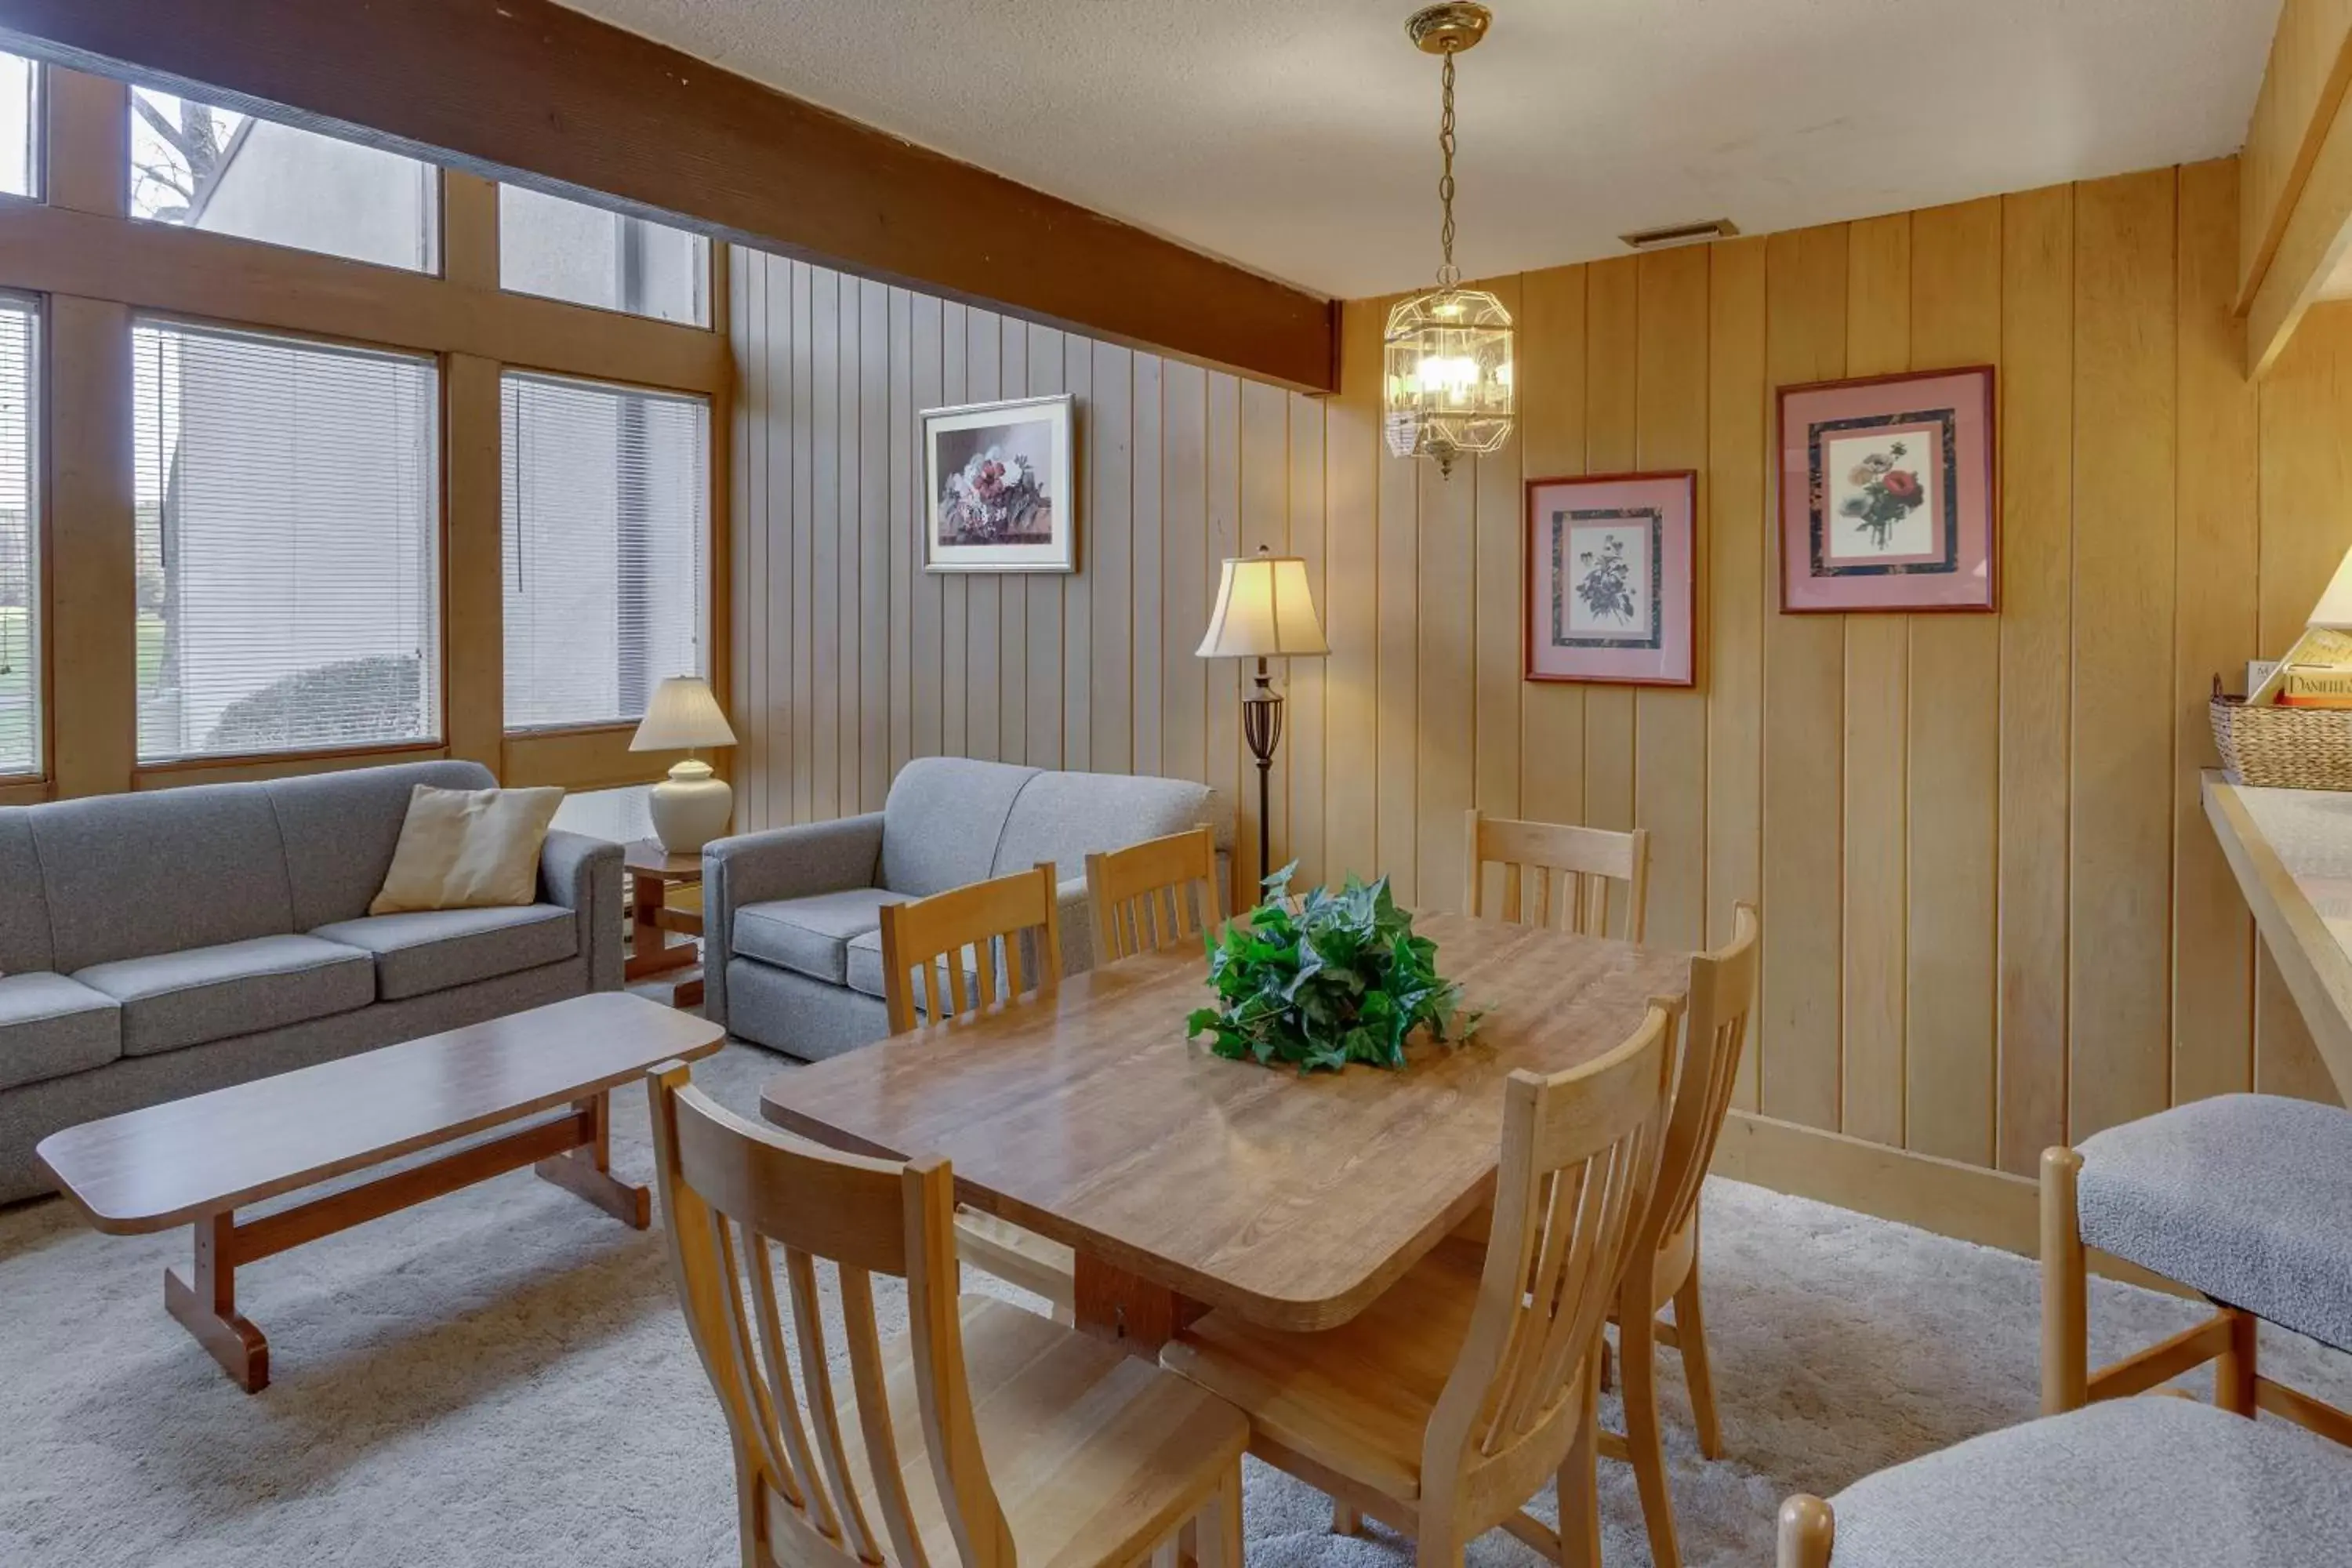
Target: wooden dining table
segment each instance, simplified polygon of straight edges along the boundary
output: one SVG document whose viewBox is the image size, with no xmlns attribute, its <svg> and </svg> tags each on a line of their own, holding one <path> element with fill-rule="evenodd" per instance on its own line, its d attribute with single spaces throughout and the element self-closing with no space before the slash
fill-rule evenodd
<svg viewBox="0 0 2352 1568">
<path fill-rule="evenodd" d="M 1203 953 L 1181 947 L 1118 961 L 1066 979 L 1056 990 L 774 1076 L 762 1089 L 762 1113 L 778 1126 L 835 1147 L 889 1158 L 942 1155 L 952 1163 L 960 1201 L 1069 1246 L 1076 1251 L 1077 1322 L 1146 1356 L 1202 1310 L 1223 1308 L 1273 1328 L 1315 1331 L 1348 1321 L 1490 1198 L 1498 1160 L 1505 1080 L 1517 1068 L 1555 1073 L 1599 1058 L 1635 1029 L 1651 998 L 1684 995 L 1690 954 L 1450 914 L 1425 914 L 1415 928 L 1438 944 L 1438 966 L 1482 1016 L 1470 1040 L 1454 1047 L 1417 1041 L 1402 1071 L 1362 1067 L 1314 1075 L 1221 1058 L 1186 1037 L 1186 1015 L 1210 1000 Z"/>
</svg>

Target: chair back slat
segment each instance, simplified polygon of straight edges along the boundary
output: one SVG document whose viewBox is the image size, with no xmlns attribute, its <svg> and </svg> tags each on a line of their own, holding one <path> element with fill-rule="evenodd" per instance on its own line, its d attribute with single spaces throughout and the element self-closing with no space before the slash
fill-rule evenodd
<svg viewBox="0 0 2352 1568">
<path fill-rule="evenodd" d="M 1474 808 L 1466 814 L 1465 911 L 1477 918 L 1486 915 L 1485 868 L 1492 863 L 1502 866 L 1501 890 L 1495 917 L 1511 922 L 1557 928 L 1572 933 L 1607 936 L 1613 922 L 1624 940 L 1637 942 L 1644 939 L 1649 849 L 1646 829 L 1617 832 L 1576 826 L 1490 818 Z M 1612 908 L 1622 912 L 1612 923 Z"/>
<path fill-rule="evenodd" d="M 1760 926 L 1756 907 L 1743 902 L 1735 907 L 1733 939 L 1725 946 L 1692 958 L 1681 1068 L 1675 1106 L 1665 1136 L 1655 1215 L 1644 1229 L 1653 1247 L 1681 1235 L 1694 1220 L 1706 1172 L 1727 1112 L 1757 993 Z"/>
<path fill-rule="evenodd" d="M 1213 830 L 1204 826 L 1110 851 L 1089 854 L 1086 859 L 1091 921 L 1097 963 L 1105 963 L 1179 943 L 1197 942 L 1204 924 L 1215 920 L 1215 848 Z"/>
<path fill-rule="evenodd" d="M 886 1002 L 891 1033 L 900 1034 L 1013 1001 L 1028 992 L 1051 993 L 1057 985 L 1062 964 L 1054 866 L 1043 862 L 1032 869 L 903 903 L 885 905 L 880 911 Z"/>
<path fill-rule="evenodd" d="M 1658 1000 L 1631 1037 L 1596 1062 L 1550 1077 L 1516 1071 L 1507 1086 L 1505 1127 L 1495 1214 L 1479 1295 L 1464 1346 L 1423 1435 L 1423 1487 L 1455 1484 L 1485 1464 L 1525 1461 L 1524 1446 L 1548 1436 L 1560 1445 L 1581 1411 L 1594 1351 L 1653 1191 L 1672 1085 L 1675 1000 Z M 1542 1463 L 1556 1466 L 1561 1455 L 1546 1454 Z"/>
<path fill-rule="evenodd" d="M 692 1087 L 688 1068 L 674 1062 L 656 1069 L 650 1080 L 658 1180 L 677 1287 L 694 1343 L 727 1417 L 743 1493 L 748 1550 L 761 1562 L 848 1568 L 933 1568 L 919 1521 L 929 1513 L 909 1493 L 902 1458 L 908 1438 L 892 1409 L 870 1279 L 877 1272 L 907 1279 L 919 1442 L 928 1454 L 933 1498 L 969 1568 L 1003 1568 L 1013 1560 L 1002 1510 L 981 1455 L 966 1377 L 957 1301 L 952 1173 L 943 1161 L 903 1164 L 837 1153 L 735 1116 Z M 818 1261 L 832 1265 L 851 1381 L 848 1412 L 833 1382 Z M 791 1299 L 787 1318 L 773 1277 L 779 1249 Z"/>
</svg>

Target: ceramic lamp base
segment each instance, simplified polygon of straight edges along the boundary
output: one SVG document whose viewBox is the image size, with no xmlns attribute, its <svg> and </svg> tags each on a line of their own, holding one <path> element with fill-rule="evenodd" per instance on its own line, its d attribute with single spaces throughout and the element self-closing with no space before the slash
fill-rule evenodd
<svg viewBox="0 0 2352 1568">
<path fill-rule="evenodd" d="M 716 778 L 709 763 L 690 758 L 674 764 L 666 781 L 652 787 L 648 805 L 656 838 L 672 854 L 697 854 L 709 840 L 725 835 L 731 816 L 732 791 L 725 781 Z"/>
</svg>

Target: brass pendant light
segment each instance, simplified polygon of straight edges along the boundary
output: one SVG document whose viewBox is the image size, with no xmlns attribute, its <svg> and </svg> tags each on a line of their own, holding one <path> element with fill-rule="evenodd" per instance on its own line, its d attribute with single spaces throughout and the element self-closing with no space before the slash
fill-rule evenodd
<svg viewBox="0 0 2352 1568">
<path fill-rule="evenodd" d="M 1454 257 L 1454 56 L 1481 41 L 1492 17 L 1485 5 L 1454 0 L 1420 9 L 1406 23 L 1408 36 L 1420 49 L 1443 58 L 1440 201 L 1442 260 L 1435 290 L 1396 305 L 1387 319 L 1384 352 L 1384 435 L 1392 455 L 1433 458 L 1446 478 L 1458 456 L 1496 451 L 1507 442 L 1515 421 L 1513 378 L 1514 334 L 1510 315 L 1495 294 L 1461 288 Z"/>
</svg>

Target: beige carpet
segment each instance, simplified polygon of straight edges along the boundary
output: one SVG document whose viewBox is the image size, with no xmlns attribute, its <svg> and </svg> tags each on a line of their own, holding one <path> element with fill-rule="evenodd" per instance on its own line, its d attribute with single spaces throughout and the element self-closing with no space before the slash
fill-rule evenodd
<svg viewBox="0 0 2352 1568">
<path fill-rule="evenodd" d="M 734 1508 L 719 1413 L 673 1307 L 659 1236 L 632 1233 L 550 1184 L 521 1173 L 257 1266 L 242 1283 L 245 1310 L 270 1335 L 276 1383 L 258 1398 L 240 1394 L 160 1309 L 160 1270 L 184 1257 L 184 1237 L 108 1238 L 87 1232 L 54 1200 L 0 1213 L 0 1562 L 15 1568 L 152 1564 L 289 1568 L 341 1563 L 658 1568 L 731 1563 Z M 2027 1261 L 1743 1185 L 1713 1183 L 1706 1209 L 1710 1319 L 1729 1458 L 1703 1465 L 1690 1444 L 1679 1367 L 1664 1357 L 1674 1483 L 1686 1557 L 1693 1564 L 1768 1563 L 1773 1510 L 1791 1489 L 1832 1490 L 1864 1472 L 2032 1414 L 2037 1339 L 2036 1269 Z M 1246 1525 L 1255 1563 L 1359 1568 L 1411 1562 L 1410 1544 L 1381 1531 L 1356 1541 L 1328 1536 L 1321 1497 L 1271 1471 L 1252 1468 Z M 2094 1297 L 2095 1339 L 2105 1353 L 2187 1321 L 2186 1304 L 2104 1283 Z M 1603 1465 L 1610 1564 L 1649 1562 L 1630 1474 Z M 777 1058 L 736 1047 L 703 1070 L 720 1098 L 748 1110 Z M 2352 1381 L 2331 1354 L 2282 1340 L 2279 1361 L 2308 1383 L 2352 1399 Z M 617 1162 L 645 1176 L 644 1101 L 631 1093 L 621 1107 Z M 1473 1548 L 1476 1564 L 1534 1563 L 1533 1555 L 1497 1532 Z"/>
</svg>

